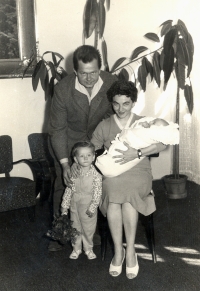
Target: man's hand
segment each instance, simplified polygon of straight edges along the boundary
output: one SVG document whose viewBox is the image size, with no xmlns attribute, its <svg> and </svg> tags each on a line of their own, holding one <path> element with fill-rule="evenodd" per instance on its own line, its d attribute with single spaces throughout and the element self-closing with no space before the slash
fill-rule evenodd
<svg viewBox="0 0 200 291">
<path fill-rule="evenodd" d="M 64 182 L 67 187 L 71 188 L 72 184 L 71 177 L 72 177 L 71 173 L 71 169 L 67 161 L 66 163 L 64 163 L 62 164 L 63 174 L 63 178 Z"/>
<path fill-rule="evenodd" d="M 71 175 L 76 179 L 80 174 L 80 165 L 76 163 L 73 163 L 71 167 Z"/>
<path fill-rule="evenodd" d="M 95 213 L 92 212 L 88 210 L 87 209 L 86 213 L 91 219 L 93 217 Z"/>
<path fill-rule="evenodd" d="M 124 144 L 128 149 L 125 151 L 117 149 L 115 150 L 122 154 L 114 156 L 113 155 L 113 159 L 118 159 L 114 161 L 116 162 L 115 163 L 125 164 L 126 163 L 133 160 L 138 157 L 137 152 L 137 150 L 131 147 L 125 142 L 123 142 Z"/>
</svg>

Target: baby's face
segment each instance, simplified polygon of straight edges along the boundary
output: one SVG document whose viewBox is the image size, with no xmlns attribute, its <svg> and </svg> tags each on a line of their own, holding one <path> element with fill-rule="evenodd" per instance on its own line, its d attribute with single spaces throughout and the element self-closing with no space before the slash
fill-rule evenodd
<svg viewBox="0 0 200 291">
<path fill-rule="evenodd" d="M 137 124 L 145 128 L 149 128 L 150 127 L 150 123 L 147 122 L 147 121 L 143 121 L 145 122 L 141 122 Z"/>
<path fill-rule="evenodd" d="M 80 147 L 77 151 L 77 153 L 75 157 L 74 158 L 77 163 L 83 167 L 87 167 L 91 165 L 95 158 L 95 156 L 91 148 L 84 147 Z"/>
<path fill-rule="evenodd" d="M 150 128 L 152 125 L 161 126 L 167 126 L 168 124 L 168 122 L 162 119 L 158 118 L 155 119 L 149 122 Z"/>
</svg>

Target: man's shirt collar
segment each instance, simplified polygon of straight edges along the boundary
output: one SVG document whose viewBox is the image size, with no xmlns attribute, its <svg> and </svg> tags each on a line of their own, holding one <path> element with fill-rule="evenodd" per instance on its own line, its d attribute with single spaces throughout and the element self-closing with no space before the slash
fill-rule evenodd
<svg viewBox="0 0 200 291">
<path fill-rule="evenodd" d="M 75 84 L 75 89 L 84 94 L 88 97 L 89 103 L 90 103 L 92 99 L 96 96 L 100 89 L 103 83 L 103 81 L 99 75 L 98 81 L 97 81 L 92 89 L 92 92 L 91 97 L 85 87 L 78 81 L 78 77 L 76 75 Z"/>
</svg>

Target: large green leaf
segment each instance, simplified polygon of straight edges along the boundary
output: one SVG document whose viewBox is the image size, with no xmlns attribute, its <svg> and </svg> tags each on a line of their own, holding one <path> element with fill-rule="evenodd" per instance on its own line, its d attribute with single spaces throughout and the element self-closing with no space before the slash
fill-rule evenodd
<svg viewBox="0 0 200 291">
<path fill-rule="evenodd" d="M 86 38 L 89 38 L 93 32 L 96 25 L 97 19 L 98 5 L 96 0 L 87 0 L 86 7 L 85 6 L 84 23 L 84 33 Z"/>
<path fill-rule="evenodd" d="M 58 57 L 61 59 L 64 59 L 64 57 L 60 54 L 56 52 L 49 51 L 45 51 L 47 52 L 44 52 L 42 57 L 43 59 L 44 55 L 49 53 L 54 54 L 51 56 L 53 57 L 53 55 Z"/>
<path fill-rule="evenodd" d="M 177 23 L 177 27 L 180 33 L 187 43 L 188 37 L 188 32 L 187 28 L 185 24 L 182 20 L 179 19 Z"/>
<path fill-rule="evenodd" d="M 40 73 L 39 75 L 40 68 L 43 62 L 44 64 L 44 61 L 42 60 L 40 60 L 36 65 L 32 75 L 32 87 L 34 91 L 36 91 L 38 86 L 39 79 Z"/>
<path fill-rule="evenodd" d="M 170 22 L 171 23 L 167 23 L 162 26 L 161 33 L 161 37 L 165 35 L 171 28 L 172 27 L 172 23 Z"/>
<path fill-rule="evenodd" d="M 184 89 L 185 85 L 185 65 L 183 63 L 182 64 L 178 58 L 175 64 L 175 69 L 176 77 L 178 82 L 178 86 L 179 88 Z"/>
<path fill-rule="evenodd" d="M 141 65 L 138 69 L 138 80 L 144 92 L 146 91 L 146 81 L 147 73 L 145 61 L 146 60 L 142 60 L 142 64 Z"/>
<path fill-rule="evenodd" d="M 148 33 L 143 36 L 145 37 L 156 42 L 160 42 L 160 40 L 157 34 L 153 33 Z"/>
<path fill-rule="evenodd" d="M 107 45 L 105 40 L 103 40 L 102 43 L 102 53 L 103 61 L 105 68 L 106 71 L 109 71 L 109 67 L 107 59 Z"/>
<path fill-rule="evenodd" d="M 144 57 L 142 61 L 142 63 L 143 61 L 146 67 L 147 75 L 149 73 L 151 77 L 151 82 L 153 78 L 153 66 L 152 65 L 146 57 Z"/>
<path fill-rule="evenodd" d="M 170 77 L 173 70 L 174 64 L 174 50 L 172 46 L 171 49 L 167 52 L 168 53 L 164 55 L 164 60 L 163 64 L 164 78 L 165 83 L 166 85 Z"/>
<path fill-rule="evenodd" d="M 110 0 L 106 0 L 107 11 L 108 10 L 110 9 Z"/>
<path fill-rule="evenodd" d="M 174 20 L 168 20 L 164 22 L 160 25 L 160 27 L 170 23 L 171 25 L 173 21 Z"/>
<path fill-rule="evenodd" d="M 190 62 L 190 58 L 187 45 L 184 39 L 180 38 L 178 38 L 177 45 L 177 57 L 180 61 L 180 62 L 189 67 L 191 67 Z"/>
<path fill-rule="evenodd" d="M 160 71 L 161 73 L 160 66 L 160 54 L 156 51 L 153 56 L 153 72 L 154 78 L 159 88 L 160 86 L 160 81 L 161 83 L 160 76 Z"/>
<path fill-rule="evenodd" d="M 104 32 L 106 17 L 105 9 L 104 4 L 102 0 L 99 0 L 99 37 L 102 38 Z"/>
<path fill-rule="evenodd" d="M 52 97 L 53 97 L 54 91 L 54 79 L 52 76 L 49 83 L 49 96 Z"/>
<path fill-rule="evenodd" d="M 50 95 L 49 86 L 49 76 L 47 72 L 44 82 L 45 91 L 44 89 L 45 93 L 45 100 L 47 100 L 48 99 Z"/>
<path fill-rule="evenodd" d="M 115 71 L 126 59 L 126 57 L 121 57 L 123 58 L 119 58 L 114 64 L 111 70 L 111 73 Z"/>
<path fill-rule="evenodd" d="M 165 57 L 164 50 L 162 50 L 160 56 L 160 69 L 163 70 L 164 58 Z"/>
<path fill-rule="evenodd" d="M 60 75 L 61 73 L 61 78 L 63 78 L 67 76 L 69 74 L 67 72 L 63 67 L 59 66 L 59 68 L 61 71 Z"/>
<path fill-rule="evenodd" d="M 126 69 L 123 68 L 118 75 L 118 79 L 120 80 L 124 80 L 128 81 L 129 79 L 129 75 Z"/>
<path fill-rule="evenodd" d="M 184 92 L 184 94 L 187 104 L 190 114 L 192 114 L 193 110 L 193 94 L 192 85 L 188 86 L 190 85 L 185 85 Z"/>
<path fill-rule="evenodd" d="M 189 57 L 188 72 L 187 75 L 189 78 L 190 73 L 192 69 L 193 62 L 194 46 L 192 37 L 188 32 L 188 42 L 187 44 Z"/>
<path fill-rule="evenodd" d="M 140 46 L 135 49 L 134 50 L 131 56 L 131 60 L 135 59 L 135 57 L 136 59 L 138 55 L 143 52 L 147 50 L 148 48 L 144 46 Z"/>
<path fill-rule="evenodd" d="M 177 34 L 177 30 L 174 28 L 172 29 L 166 33 L 166 34 L 164 38 L 164 44 L 163 42 L 164 49 L 164 53 L 167 54 L 167 53 L 171 48 L 174 42 L 175 38 Z"/>
<path fill-rule="evenodd" d="M 55 78 L 56 74 L 56 69 L 53 63 L 52 62 L 48 62 L 49 68 L 50 66 L 51 73 L 53 78 Z"/>
<path fill-rule="evenodd" d="M 45 90 L 46 80 L 45 82 L 46 77 L 48 74 L 48 72 L 44 62 L 42 62 L 39 72 L 39 76 L 41 84 L 43 90 L 45 91 Z"/>
<path fill-rule="evenodd" d="M 52 59 L 55 67 L 56 66 L 57 68 L 57 60 L 54 52 L 52 52 Z"/>
</svg>

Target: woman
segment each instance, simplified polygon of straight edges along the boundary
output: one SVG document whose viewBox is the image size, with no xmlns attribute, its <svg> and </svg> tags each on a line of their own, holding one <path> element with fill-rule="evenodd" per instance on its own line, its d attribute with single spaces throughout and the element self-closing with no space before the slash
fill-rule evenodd
<svg viewBox="0 0 200 291">
<path fill-rule="evenodd" d="M 114 244 L 114 256 L 111 262 L 109 270 L 110 275 L 115 277 L 121 274 L 123 261 L 126 255 L 126 275 L 128 279 L 132 279 L 137 276 L 139 267 L 134 245 L 139 212 L 144 215 L 148 215 L 155 211 L 155 205 L 153 197 L 149 194 L 152 188 L 152 176 L 150 164 L 148 156 L 152 154 L 157 153 L 165 149 L 166 146 L 160 143 L 154 144 L 142 149 L 138 150 L 130 147 L 125 143 L 127 147 L 127 151 L 117 150 L 120 154 L 113 157 L 117 163 L 123 164 L 136 158 L 145 157 L 139 164 L 122 174 L 116 177 L 103 177 L 103 198 L 100 207 L 101 212 L 107 216 L 109 226 Z M 131 126 L 134 122 L 142 117 L 131 112 L 137 100 L 137 90 L 133 83 L 129 81 L 116 81 L 107 92 L 108 99 L 112 104 L 115 114 L 101 122 L 94 131 L 91 142 L 95 145 L 95 149 L 100 149 L 103 145 L 107 150 L 110 146 L 110 143 L 123 128 Z M 125 252 L 122 239 L 124 226 L 127 247 Z"/>
</svg>

